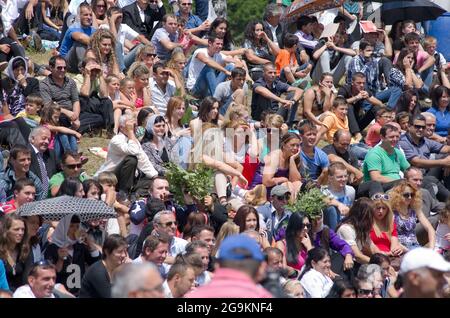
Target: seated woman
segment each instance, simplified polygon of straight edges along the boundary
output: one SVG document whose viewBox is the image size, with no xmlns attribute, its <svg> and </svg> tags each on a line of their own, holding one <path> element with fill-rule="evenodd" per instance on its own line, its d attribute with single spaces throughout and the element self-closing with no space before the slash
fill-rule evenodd
<svg viewBox="0 0 450 318">
<path fill-rule="evenodd" d="M 214 170 L 215 193 L 217 193 L 221 204 L 224 205 L 227 203 L 227 176 L 238 179 L 234 183 L 240 182 L 245 188 L 248 182 L 242 174 L 242 165 L 233 161 L 226 161 L 227 157 L 224 153 L 223 144 L 224 135 L 222 130 L 212 123 L 204 123 L 202 128 L 198 134 L 193 133 L 194 145 L 191 154 L 191 162 L 190 169 L 196 169 L 196 163 L 201 163 Z M 215 113 L 217 117 L 218 104 Z M 201 113 L 202 108 L 201 106 L 200 111 Z"/>
<path fill-rule="evenodd" d="M 244 195 L 245 202 L 250 205 L 256 208 L 259 214 L 262 215 L 263 221 L 266 222 L 271 216 L 272 211 L 272 207 L 271 203 L 267 199 L 267 188 L 261 184 L 256 186 L 252 189 L 247 191 Z"/>
<path fill-rule="evenodd" d="M 375 252 L 376 248 L 369 236 L 373 223 L 373 211 L 375 207 L 374 203 L 368 198 L 363 197 L 355 201 L 348 214 L 337 227 L 336 232 L 339 236 L 349 244 L 354 254 L 356 261 L 360 264 L 368 264 L 370 260 L 370 255 Z"/>
<path fill-rule="evenodd" d="M 164 164 L 169 162 L 178 162 L 179 158 L 172 152 L 173 148 L 173 145 L 167 135 L 167 126 L 164 117 L 160 115 L 153 115 L 147 120 L 145 135 L 141 142 L 143 150 L 148 157 L 153 166 L 158 172 L 160 175 L 164 175 L 166 171 Z"/>
<path fill-rule="evenodd" d="M 375 204 L 375 208 L 373 211 L 373 218 L 374 222 L 370 234 L 370 238 L 377 248 L 379 253 L 394 257 L 398 257 L 408 250 L 400 244 L 398 237 L 397 226 L 394 220 L 394 215 L 389 204 L 389 195 L 385 194 L 375 194 L 372 198 Z"/>
<path fill-rule="evenodd" d="M 435 231 L 431 224 L 422 211 L 422 200 L 421 191 L 417 189 L 407 181 L 402 181 L 389 192 L 390 198 L 390 203 L 394 212 L 394 219 L 397 229 L 399 242 L 408 250 L 420 247 L 415 231 L 417 221 L 420 222 L 428 234 L 428 247 L 433 249 L 435 244 Z"/>
<path fill-rule="evenodd" d="M 12 119 L 21 111 L 25 110 L 26 97 L 32 94 L 39 94 L 39 81 L 35 78 L 29 76 L 28 69 L 28 64 L 24 57 L 18 56 L 9 60 L 7 72 L 8 76 L 0 81 L 1 93 L 0 98 L 2 102 L 2 110 L 4 119 Z"/>
<path fill-rule="evenodd" d="M 243 46 L 246 50 L 245 56 L 249 70 L 250 77 L 255 81 L 263 76 L 263 65 L 270 62 L 274 62 L 277 55 L 278 55 L 279 49 L 278 45 L 271 40 L 264 31 L 264 27 L 262 21 L 252 21 L 247 24 L 245 31 L 245 37 Z"/>
<path fill-rule="evenodd" d="M 295 270 L 300 273 L 307 259 L 308 252 L 314 247 L 310 238 L 312 237 L 311 232 L 312 224 L 311 224 L 308 216 L 300 212 L 298 212 L 291 215 L 288 222 L 285 239 L 280 240 L 276 243 L 276 247 L 282 251 L 283 251 L 283 266 L 284 268 L 288 267 L 291 272 Z"/>
<path fill-rule="evenodd" d="M 415 89 L 419 90 L 424 86 L 423 81 L 416 75 L 415 70 L 415 56 L 413 51 L 407 48 L 403 48 L 400 52 L 397 61 L 391 70 L 389 76 L 389 82 L 390 88 L 398 88 L 404 91 L 411 89 Z M 397 100 L 392 100 L 393 105 L 397 103 Z"/>
<path fill-rule="evenodd" d="M 401 112 L 406 112 L 410 114 L 413 118 L 417 115 L 421 113 L 421 106 L 419 101 L 418 94 L 417 90 L 413 89 L 411 89 L 403 92 L 402 96 L 399 99 L 397 103 L 395 111 L 396 113 L 397 114 Z"/>
<path fill-rule="evenodd" d="M 199 107 L 198 117 L 190 121 L 189 126 L 192 135 L 195 139 L 195 135 L 200 133 L 202 129 L 202 125 L 206 123 L 210 123 L 217 126 L 220 126 L 219 115 L 219 104 L 218 100 L 211 96 L 207 96 L 209 97 L 204 98 Z"/>
<path fill-rule="evenodd" d="M 46 249 L 44 253 L 45 258 L 51 261 L 56 267 L 57 273 L 56 282 L 64 285 L 72 294 L 77 295 L 80 289 L 71 285 L 72 264 L 77 265 L 80 271 L 80 278 L 83 278 L 86 268 L 86 264 L 91 265 L 95 262 L 100 259 L 100 254 L 94 243 L 86 234 L 80 232 L 80 218 L 74 214 L 68 214 L 61 219 L 51 237 L 51 242 Z"/>
<path fill-rule="evenodd" d="M 103 29 L 99 29 L 91 36 L 90 43 L 90 48 L 86 52 L 85 58 L 94 58 L 100 63 L 103 74 L 103 78 L 105 78 L 109 75 L 117 75 L 122 78 L 125 76 L 120 72 L 115 51 L 115 39 L 113 34 L 109 30 Z"/>
<path fill-rule="evenodd" d="M 328 294 L 333 286 L 333 282 L 331 278 L 331 264 L 330 257 L 326 249 L 318 247 L 316 247 L 308 251 L 308 255 L 304 271 L 302 273 L 299 278 L 305 292 L 305 298 L 325 298 Z"/>
<path fill-rule="evenodd" d="M 167 63 L 167 68 L 171 70 L 174 77 L 170 77 L 169 80 L 172 80 L 176 84 L 178 80 L 179 85 L 175 85 L 176 87 L 180 87 L 180 95 L 178 96 L 184 96 L 186 93 L 186 86 L 185 79 L 183 75 L 184 69 L 186 65 L 186 57 L 184 53 L 179 51 L 175 51 L 172 55 L 170 59 Z"/>
<path fill-rule="evenodd" d="M 54 41 L 59 41 L 61 37 L 61 33 L 63 25 L 64 16 L 68 9 L 68 4 L 66 0 L 45 0 L 39 2 L 36 8 L 36 15 L 40 21 L 40 25 L 38 27 L 38 34 L 43 40 Z"/>
<path fill-rule="evenodd" d="M 147 107 L 152 105 L 151 98 L 151 91 L 149 87 L 149 79 L 151 73 L 147 66 L 143 63 L 139 63 L 137 64 L 133 64 L 130 68 L 128 72 L 128 76 L 134 81 L 134 96 L 129 97 L 124 100 L 131 98 L 135 106 L 138 110 L 143 107 Z M 123 99 L 122 96 L 121 94 L 121 99 Z"/>
<path fill-rule="evenodd" d="M 435 131 L 438 135 L 443 137 L 447 137 L 448 133 L 448 129 L 450 126 L 450 109 L 449 105 L 450 101 L 450 92 L 448 88 L 444 86 L 439 86 L 432 91 L 432 99 L 433 103 L 431 108 L 427 111 L 435 115 L 436 119 L 436 126 Z"/>
<path fill-rule="evenodd" d="M 295 197 L 301 185 L 301 176 L 298 168 L 300 165 L 300 137 L 294 133 L 287 133 L 280 139 L 280 149 L 272 150 L 259 164 L 252 182 L 251 184 L 251 188 L 259 184 L 263 184 L 266 186 L 268 195 L 273 187 L 280 184 L 284 184 L 288 186 L 293 197 Z"/>
<path fill-rule="evenodd" d="M 265 118 L 260 124 L 261 128 L 266 128 L 259 130 L 258 148 L 259 157 L 259 161 L 263 161 L 264 158 L 273 150 L 272 148 L 274 144 L 272 142 L 272 138 L 279 138 L 285 135 L 288 131 L 288 126 L 286 125 L 282 116 L 278 114 L 268 114 Z"/>
<path fill-rule="evenodd" d="M 106 13 L 107 5 L 107 1 L 105 0 L 92 0 L 91 5 L 93 15 L 93 19 L 92 24 L 95 28 L 99 28 L 102 24 L 108 24 L 107 14 Z"/>
<path fill-rule="evenodd" d="M 303 117 L 310 120 L 314 123 L 319 126 L 324 125 L 319 121 L 318 117 L 325 112 L 331 109 L 335 97 L 332 90 L 333 86 L 333 77 L 331 73 L 323 73 L 320 78 L 319 83 L 315 84 L 311 87 L 305 91 L 303 99 Z"/>
<path fill-rule="evenodd" d="M 153 76 L 153 65 L 159 61 L 159 58 L 157 57 L 156 50 L 153 44 L 151 43 L 150 43 L 140 47 L 136 55 L 136 61 L 128 68 L 133 70 L 135 66 L 140 63 L 144 63 L 147 67 L 150 73 L 149 74 L 150 78 L 154 77 Z M 130 76 L 130 73 L 128 72 L 127 76 Z"/>
</svg>

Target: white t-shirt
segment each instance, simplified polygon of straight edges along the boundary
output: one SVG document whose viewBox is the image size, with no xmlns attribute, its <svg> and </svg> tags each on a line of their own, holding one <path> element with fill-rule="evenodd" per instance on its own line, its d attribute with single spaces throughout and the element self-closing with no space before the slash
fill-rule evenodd
<svg viewBox="0 0 450 318">
<path fill-rule="evenodd" d="M 139 33 L 134 30 L 129 26 L 126 24 L 120 24 L 119 29 L 120 30 L 117 30 L 118 37 L 117 35 L 117 39 L 124 47 L 125 40 L 133 41 L 135 39 L 139 36 Z M 100 27 L 101 29 L 105 29 L 110 30 L 109 25 L 103 23 Z"/>
<path fill-rule="evenodd" d="M 189 65 L 188 78 L 186 85 L 189 90 L 191 90 L 194 86 L 201 72 L 206 64 L 205 64 L 195 57 L 200 53 L 202 53 L 213 59 L 216 63 L 223 64 L 223 58 L 221 54 L 219 53 L 214 54 L 212 57 L 208 55 L 208 49 L 206 48 L 198 48 L 194 53 L 192 57 L 191 61 Z"/>
<path fill-rule="evenodd" d="M 16 290 L 13 295 L 13 298 L 36 298 L 36 297 L 32 291 L 30 286 L 27 284 L 28 285 L 24 285 L 16 289 Z M 48 298 L 55 298 L 54 294 L 50 294 L 52 295 Z"/>
<path fill-rule="evenodd" d="M 303 276 L 300 282 L 304 289 L 306 298 L 325 298 L 329 293 L 333 285 L 331 278 L 319 272 L 314 269 L 311 269 Z"/>
</svg>

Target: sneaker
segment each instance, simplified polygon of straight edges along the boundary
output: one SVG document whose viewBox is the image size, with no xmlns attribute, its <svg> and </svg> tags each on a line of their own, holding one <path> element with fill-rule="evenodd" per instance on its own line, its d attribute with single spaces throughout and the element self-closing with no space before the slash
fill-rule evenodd
<svg viewBox="0 0 450 318">
<path fill-rule="evenodd" d="M 427 97 L 427 98 L 424 99 L 424 102 L 428 104 L 431 104 L 432 102 L 432 100 L 431 99 Z"/>
<path fill-rule="evenodd" d="M 38 52 L 41 52 L 43 48 L 42 44 L 42 40 L 40 36 L 34 31 L 32 31 L 31 34 L 31 41 L 30 45 Z"/>
</svg>

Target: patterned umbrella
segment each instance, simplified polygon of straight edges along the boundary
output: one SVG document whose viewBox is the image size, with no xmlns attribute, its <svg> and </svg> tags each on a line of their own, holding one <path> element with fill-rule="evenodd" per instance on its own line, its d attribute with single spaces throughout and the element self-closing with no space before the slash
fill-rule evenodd
<svg viewBox="0 0 450 318">
<path fill-rule="evenodd" d="M 68 214 L 75 214 L 80 217 L 81 221 L 85 221 L 117 217 L 116 212 L 102 201 L 68 196 L 62 196 L 54 198 L 48 199 L 28 203 L 20 207 L 18 211 L 18 215 L 23 216 L 28 216 L 39 215 L 45 220 L 58 221 Z"/>
<path fill-rule="evenodd" d="M 286 18 L 290 21 L 294 21 L 300 16 L 305 15 L 309 15 L 321 11 L 341 6 L 345 0 L 296 0 L 288 9 L 286 13 Z"/>
</svg>

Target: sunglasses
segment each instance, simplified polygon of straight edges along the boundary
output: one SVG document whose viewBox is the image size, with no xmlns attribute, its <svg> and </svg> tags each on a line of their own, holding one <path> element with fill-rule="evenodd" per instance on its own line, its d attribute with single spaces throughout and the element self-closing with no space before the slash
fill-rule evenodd
<svg viewBox="0 0 450 318">
<path fill-rule="evenodd" d="M 420 129 L 424 129 L 427 127 L 423 125 L 418 125 L 414 124 L 415 129 L 420 130 Z"/>
<path fill-rule="evenodd" d="M 144 55 L 146 56 L 144 57 L 150 57 L 154 58 L 158 55 L 154 53 L 148 53 Z"/>
<path fill-rule="evenodd" d="M 370 198 L 373 200 L 383 200 L 388 201 L 390 200 L 390 196 L 387 194 L 378 193 L 374 195 Z"/>
<path fill-rule="evenodd" d="M 310 223 L 303 223 L 302 226 L 302 228 L 307 228 L 309 231 L 312 227 L 312 224 Z"/>
<path fill-rule="evenodd" d="M 82 168 L 82 164 L 80 163 L 78 164 L 66 164 L 65 166 L 70 169 L 74 169 L 76 168 L 80 169 Z"/>
<path fill-rule="evenodd" d="M 178 224 L 177 221 L 171 221 L 164 223 L 159 223 L 165 227 L 169 227 L 173 225 L 177 226 L 176 225 Z"/>
<path fill-rule="evenodd" d="M 405 192 L 407 193 L 403 193 L 403 195 L 402 195 L 405 199 L 409 199 L 414 198 L 415 194 L 410 192 Z"/>
<path fill-rule="evenodd" d="M 278 200 L 289 200 L 291 196 L 291 195 L 290 193 L 286 193 L 285 195 L 280 196 L 276 196 Z"/>
<path fill-rule="evenodd" d="M 33 262 L 33 266 L 52 266 L 53 264 L 48 260 L 42 260 L 38 261 L 34 263 Z"/>
<path fill-rule="evenodd" d="M 374 291 L 373 290 L 363 289 L 358 289 L 358 294 L 369 295 L 374 293 Z"/>
<path fill-rule="evenodd" d="M 68 69 L 67 68 L 67 66 L 57 66 L 56 69 L 60 71 Z"/>
<path fill-rule="evenodd" d="M 185 6 L 192 6 L 192 3 L 183 3 L 180 5 Z"/>
</svg>

